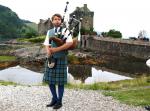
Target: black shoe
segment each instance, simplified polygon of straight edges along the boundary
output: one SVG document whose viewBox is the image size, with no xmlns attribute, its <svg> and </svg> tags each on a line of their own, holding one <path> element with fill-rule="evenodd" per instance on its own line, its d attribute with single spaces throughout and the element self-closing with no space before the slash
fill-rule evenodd
<svg viewBox="0 0 150 111">
<path fill-rule="evenodd" d="M 56 100 L 52 100 L 50 104 L 46 105 L 46 107 L 50 107 L 54 106 L 57 102 Z"/>
<path fill-rule="evenodd" d="M 149 111 L 150 111 L 150 106 L 145 106 L 145 109 Z"/>
<path fill-rule="evenodd" d="M 61 102 L 57 102 L 54 106 L 53 109 L 58 109 L 62 107 L 62 103 Z"/>
</svg>

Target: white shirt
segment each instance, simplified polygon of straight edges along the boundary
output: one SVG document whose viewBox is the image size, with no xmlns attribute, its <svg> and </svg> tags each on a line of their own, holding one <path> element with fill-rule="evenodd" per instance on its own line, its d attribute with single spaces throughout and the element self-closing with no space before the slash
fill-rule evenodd
<svg viewBox="0 0 150 111">
<path fill-rule="evenodd" d="M 71 33 L 68 37 L 68 35 L 70 32 L 68 29 L 64 35 L 63 39 L 66 38 L 67 38 L 66 40 L 66 44 L 68 42 L 73 42 Z M 43 44 L 47 46 L 52 45 L 50 44 L 49 43 L 49 37 L 50 39 L 49 34 L 50 30 L 48 30 L 45 40 Z M 65 29 L 64 27 L 62 30 L 62 35 L 64 33 Z M 59 26 L 57 29 L 57 33 L 60 28 Z M 53 28 L 53 29 L 55 33 L 55 28 Z M 54 36 L 55 36 L 55 35 L 54 34 Z"/>
</svg>

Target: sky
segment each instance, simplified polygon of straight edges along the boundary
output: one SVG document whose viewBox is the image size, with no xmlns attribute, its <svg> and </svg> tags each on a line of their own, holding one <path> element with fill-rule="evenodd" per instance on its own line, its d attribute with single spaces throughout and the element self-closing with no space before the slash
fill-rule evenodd
<svg viewBox="0 0 150 111">
<path fill-rule="evenodd" d="M 137 37 L 139 32 L 144 29 L 147 33 L 146 36 L 150 38 L 150 10 L 150 1 L 148 0 L 56 0 L 6 0 L 0 0 L 0 5 L 3 5 L 8 7 L 12 10 L 17 13 L 20 18 L 23 19 L 30 20 L 30 21 L 38 23 L 40 19 L 44 19 L 51 18 L 52 14 L 59 13 L 63 15 L 66 4 L 66 1 L 69 1 L 68 10 L 67 15 L 75 10 L 76 7 L 83 7 L 84 4 L 87 4 L 88 8 L 92 11 L 94 11 L 94 30 L 100 32 L 106 32 L 110 30 L 110 29 L 114 29 L 119 31 L 123 34 L 123 38 L 133 37 Z"/>
</svg>

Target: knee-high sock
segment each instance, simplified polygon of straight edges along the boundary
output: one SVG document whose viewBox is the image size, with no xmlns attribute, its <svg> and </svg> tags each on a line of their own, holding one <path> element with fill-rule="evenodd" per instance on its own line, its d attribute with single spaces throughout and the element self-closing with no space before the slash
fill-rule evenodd
<svg viewBox="0 0 150 111">
<path fill-rule="evenodd" d="M 57 100 L 58 98 L 57 99 L 56 86 L 53 84 L 49 84 L 49 87 L 54 100 L 58 101 Z"/>
<path fill-rule="evenodd" d="M 58 98 L 61 103 L 62 99 L 64 91 L 64 85 L 58 85 L 58 93 L 59 97 Z"/>
</svg>

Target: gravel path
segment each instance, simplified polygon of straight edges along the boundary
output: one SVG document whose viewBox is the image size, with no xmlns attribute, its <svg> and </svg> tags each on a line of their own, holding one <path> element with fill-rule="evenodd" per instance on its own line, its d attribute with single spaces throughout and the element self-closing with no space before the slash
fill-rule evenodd
<svg viewBox="0 0 150 111">
<path fill-rule="evenodd" d="M 47 108 L 45 107 L 50 101 L 51 96 L 49 90 L 50 89 L 46 86 L 34 86 L 30 87 L 26 86 L 15 86 L 17 87 L 11 86 L 0 86 L 0 111 L 53 111 L 53 109 L 51 108 Z M 143 108 L 139 107 L 130 106 L 123 104 L 121 104 L 117 101 L 113 99 L 111 98 L 113 97 L 106 97 L 102 95 L 100 91 L 82 90 L 78 89 L 72 90 L 74 89 L 65 89 L 64 97 L 63 102 L 63 107 L 57 111 L 145 111 Z"/>
</svg>

